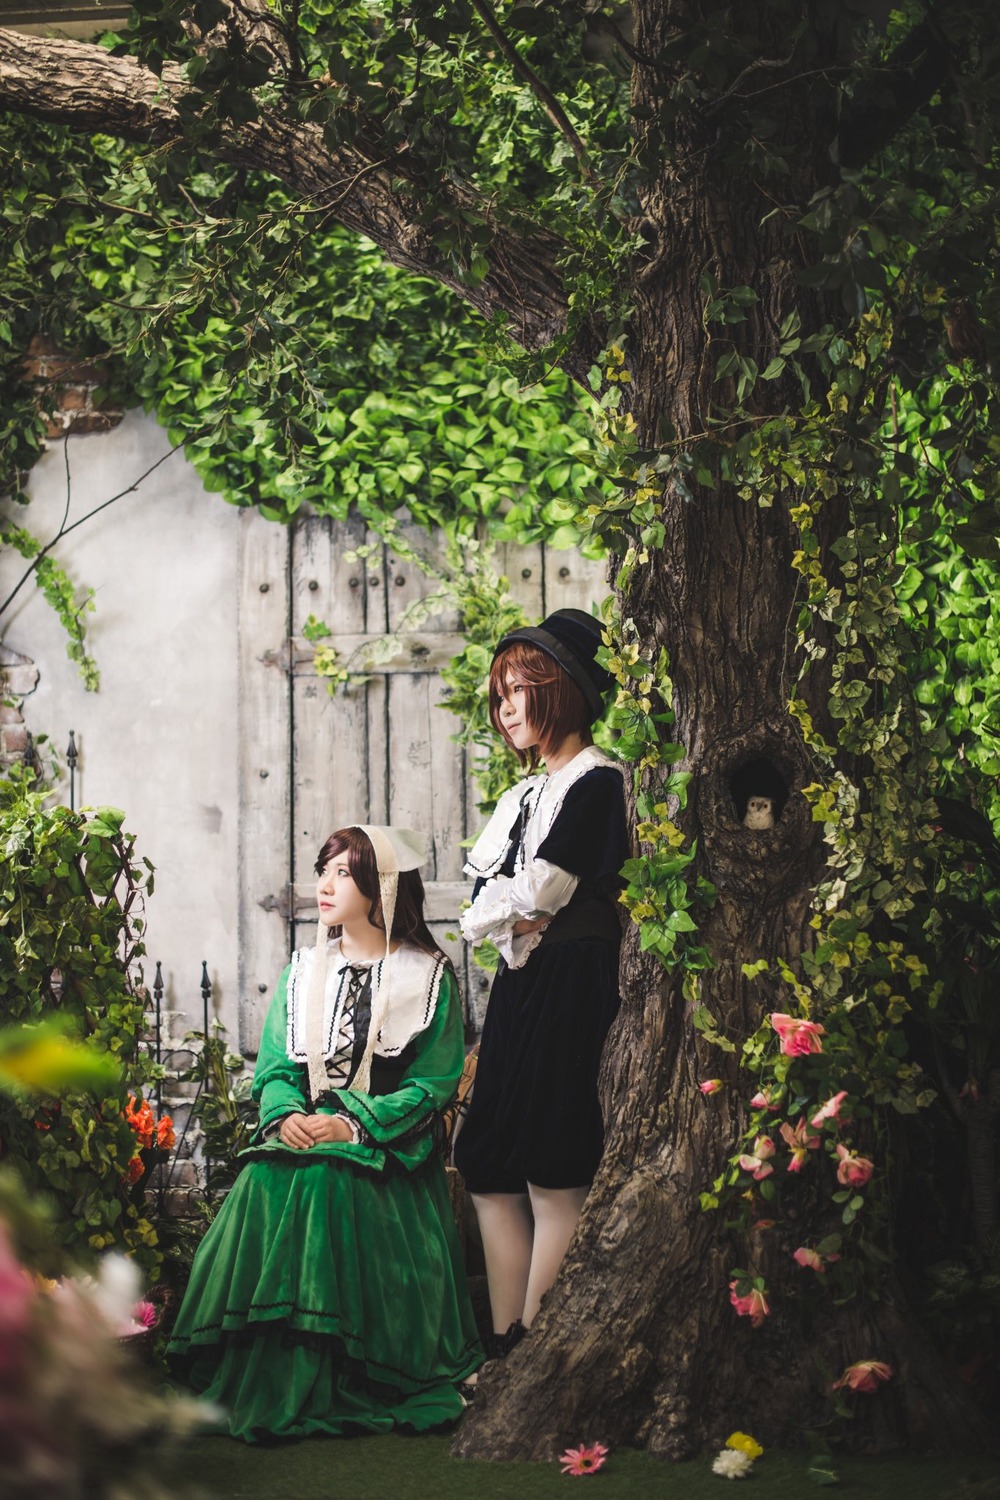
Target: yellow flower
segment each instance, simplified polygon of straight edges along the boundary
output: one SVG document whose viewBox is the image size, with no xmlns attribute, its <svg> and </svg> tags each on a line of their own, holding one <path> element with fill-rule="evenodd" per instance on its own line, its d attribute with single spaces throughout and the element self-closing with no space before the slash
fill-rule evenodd
<svg viewBox="0 0 1000 1500">
<path fill-rule="evenodd" d="M 746 1454 L 751 1460 L 755 1460 L 761 1456 L 764 1451 L 763 1447 L 750 1436 L 741 1432 L 734 1432 L 726 1441 L 726 1447 Z"/>
</svg>

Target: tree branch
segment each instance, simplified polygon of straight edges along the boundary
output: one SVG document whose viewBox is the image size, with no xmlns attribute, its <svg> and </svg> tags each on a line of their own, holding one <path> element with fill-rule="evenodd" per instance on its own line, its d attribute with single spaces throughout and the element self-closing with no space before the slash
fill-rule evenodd
<svg viewBox="0 0 1000 1500">
<path fill-rule="evenodd" d="M 595 179 L 585 145 L 556 98 L 520 54 L 501 28 L 491 7 L 486 0 L 472 0 L 472 6 L 481 19 L 502 53 L 518 76 L 525 82 L 541 103 L 548 118 L 569 143 L 584 176 L 593 183 Z"/>
<path fill-rule="evenodd" d="M 488 201 L 468 183 L 434 183 L 432 198 L 416 157 L 403 152 L 388 164 L 357 146 L 327 146 L 320 126 L 287 118 L 274 109 L 262 109 L 257 119 L 224 126 L 210 148 L 216 160 L 272 174 L 307 202 L 325 206 L 336 220 L 373 241 L 391 263 L 448 286 L 487 318 L 506 313 L 513 336 L 528 349 L 543 348 L 565 329 L 567 297 L 556 262 L 565 246 L 556 236 L 538 227 L 519 233 L 494 222 Z M 75 131 L 108 133 L 124 139 L 163 145 L 184 142 L 184 125 L 178 102 L 192 91 L 178 64 L 166 62 L 159 77 L 130 56 L 115 56 L 92 44 L 28 36 L 0 27 L 0 108 L 61 124 Z M 485 252 L 490 271 L 478 285 L 468 285 L 435 243 L 436 236 L 447 233 L 455 221 L 471 215 L 490 227 L 491 241 Z M 596 336 L 562 361 L 570 374 L 582 379 L 600 344 Z M 393 183 L 401 178 L 413 183 L 412 201 L 406 204 Z"/>
</svg>

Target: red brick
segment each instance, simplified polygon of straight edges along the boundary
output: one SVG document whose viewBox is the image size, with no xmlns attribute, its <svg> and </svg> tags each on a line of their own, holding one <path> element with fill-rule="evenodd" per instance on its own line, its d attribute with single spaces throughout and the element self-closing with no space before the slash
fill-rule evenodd
<svg viewBox="0 0 1000 1500">
<path fill-rule="evenodd" d="M 24 754 L 28 746 L 28 726 L 22 725 L 4 725 L 0 730 L 0 746 L 4 755 L 8 756 Z"/>
<path fill-rule="evenodd" d="M 107 431 L 118 425 L 123 419 L 124 414 L 122 410 L 112 408 L 86 411 L 70 417 L 68 423 L 68 431 L 75 436 Z"/>
</svg>

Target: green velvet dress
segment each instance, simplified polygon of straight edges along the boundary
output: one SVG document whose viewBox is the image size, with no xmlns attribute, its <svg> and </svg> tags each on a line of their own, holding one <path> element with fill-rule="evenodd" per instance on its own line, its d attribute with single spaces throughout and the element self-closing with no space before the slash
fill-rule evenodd
<svg viewBox="0 0 1000 1500">
<path fill-rule="evenodd" d="M 285 970 L 267 1016 L 254 1081 L 261 1125 L 234 1186 L 200 1246 L 167 1354 L 177 1375 L 225 1411 L 231 1435 L 244 1439 L 386 1431 L 397 1425 L 421 1431 L 455 1420 L 463 1408 L 455 1386 L 482 1362 L 438 1141 L 438 1113 L 454 1094 L 464 1060 L 461 1009 L 453 976 L 443 972 L 430 1020 L 398 1056 L 392 1092 L 379 1093 L 375 1066 L 369 1095 L 332 1087 L 317 1100 L 316 1110 L 348 1115 L 363 1131 L 358 1144 L 331 1143 L 296 1152 L 267 1131 L 291 1111 L 310 1111 L 307 1067 L 291 1056 L 286 1014 L 289 969 Z"/>
</svg>

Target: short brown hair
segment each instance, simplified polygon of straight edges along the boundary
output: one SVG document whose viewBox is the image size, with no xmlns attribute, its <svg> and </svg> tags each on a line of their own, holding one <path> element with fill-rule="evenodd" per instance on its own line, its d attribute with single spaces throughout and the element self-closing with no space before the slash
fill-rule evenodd
<svg viewBox="0 0 1000 1500">
<path fill-rule="evenodd" d="M 369 925 L 384 932 L 384 926 L 377 865 L 374 850 L 369 838 L 360 828 L 351 826 L 331 834 L 320 850 L 314 867 L 319 877 L 334 858 L 346 854 L 346 862 L 352 878 L 363 896 L 371 901 L 368 917 Z M 391 937 L 399 941 L 407 942 L 432 955 L 440 955 L 440 949 L 426 925 L 424 914 L 424 890 L 419 870 L 400 871 Z M 332 927 L 331 931 L 336 935 L 340 927 Z"/>
<path fill-rule="evenodd" d="M 509 671 L 515 673 L 524 684 L 525 712 L 528 721 L 538 734 L 538 744 L 523 752 L 512 745 L 522 765 L 537 767 L 540 758 L 558 746 L 569 734 L 579 733 L 587 744 L 591 742 L 590 715 L 583 695 L 566 670 L 544 651 L 526 642 L 514 641 L 493 659 L 489 681 L 489 716 L 494 727 L 510 745 L 500 719 L 500 708 Z"/>
</svg>

